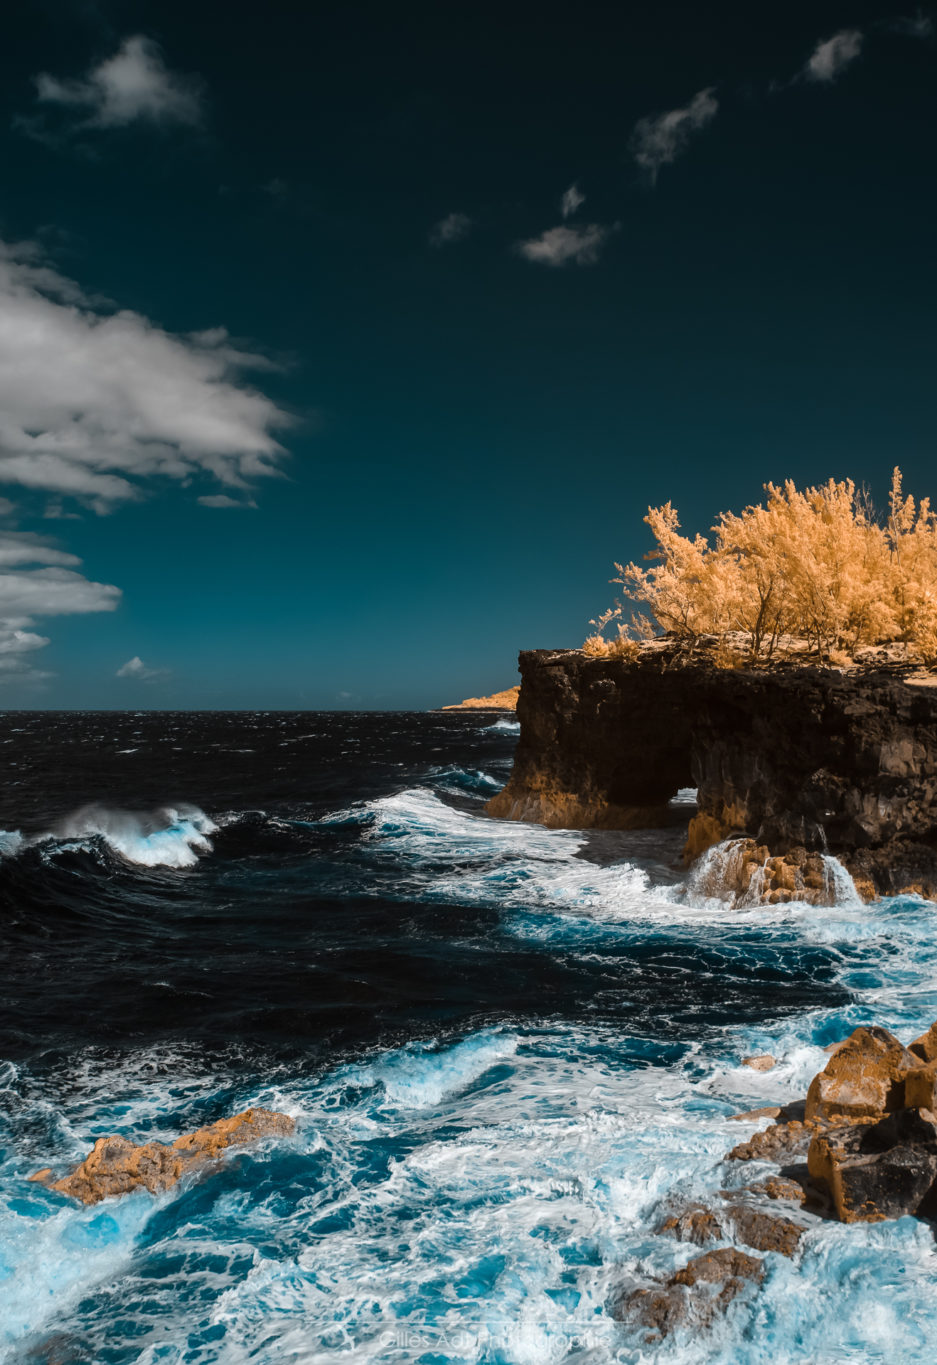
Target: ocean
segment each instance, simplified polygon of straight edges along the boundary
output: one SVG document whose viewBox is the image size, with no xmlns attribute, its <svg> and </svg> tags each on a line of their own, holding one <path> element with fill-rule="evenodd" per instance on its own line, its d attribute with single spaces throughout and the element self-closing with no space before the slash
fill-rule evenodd
<svg viewBox="0 0 937 1365">
<path fill-rule="evenodd" d="M 737 909 L 697 893 L 678 865 L 683 827 L 641 834 L 557 831 L 488 819 L 483 804 L 507 779 L 518 728 L 513 718 L 487 713 L 4 713 L 0 717 L 0 1148 L 0 1361 L 49 1365 L 467 1363 L 482 1365 L 624 1362 L 931 1362 L 937 1311 L 937 1253 L 930 1227 L 911 1219 L 852 1227 L 817 1221 L 794 1262 L 769 1254 L 760 1292 L 735 1302 L 709 1333 L 649 1345 L 607 1311 L 617 1287 L 669 1274 L 698 1250 L 654 1232 L 668 1203 L 746 1184 L 765 1169 L 722 1163 L 727 1150 L 759 1125 L 731 1120 L 737 1111 L 798 1099 L 826 1060 L 822 1048 L 864 1022 L 884 1024 L 908 1040 L 937 1020 L 937 906 L 912 897 L 864 905 L 840 876 L 836 905 Z M 167 1140 L 255 1104 L 294 1115 L 296 1136 L 235 1152 L 159 1197 L 142 1192 L 86 1208 L 25 1179 L 40 1166 L 65 1173 L 104 1133 Z M 741 1065 L 744 1056 L 768 1051 L 779 1064 L 763 1074 Z"/>
</svg>

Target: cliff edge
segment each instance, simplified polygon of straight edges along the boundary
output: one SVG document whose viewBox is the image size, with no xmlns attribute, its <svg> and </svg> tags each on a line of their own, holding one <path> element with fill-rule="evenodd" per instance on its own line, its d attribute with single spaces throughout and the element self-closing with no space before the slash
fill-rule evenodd
<svg viewBox="0 0 937 1365">
<path fill-rule="evenodd" d="M 667 803 L 682 787 L 698 788 L 698 812 L 690 822 L 685 853 L 687 862 L 732 835 L 756 841 L 758 858 L 786 857 L 803 865 L 808 854 L 833 853 L 850 870 L 864 896 L 910 892 L 937 897 L 937 690 L 927 681 L 872 665 L 846 670 L 786 663 L 747 668 L 717 668 L 711 649 L 689 649 L 664 639 L 635 648 L 633 658 L 595 657 L 580 651 L 524 651 L 520 656 L 521 688 L 517 709 L 521 730 L 510 781 L 486 806 L 492 816 L 569 828 L 638 828 L 673 822 Z"/>
</svg>

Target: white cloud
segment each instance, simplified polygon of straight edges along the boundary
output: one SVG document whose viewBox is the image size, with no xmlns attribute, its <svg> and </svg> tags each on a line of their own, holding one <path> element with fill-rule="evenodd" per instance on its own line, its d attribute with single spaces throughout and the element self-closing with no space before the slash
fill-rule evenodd
<svg viewBox="0 0 937 1365">
<path fill-rule="evenodd" d="M 226 494 L 216 494 L 199 496 L 196 501 L 201 505 L 209 508 L 228 509 L 256 508 L 257 504 L 253 499 L 239 499 L 233 498 Z"/>
<path fill-rule="evenodd" d="M 273 368 L 266 359 L 237 348 L 222 327 L 186 336 L 170 334 L 136 312 L 106 310 L 42 261 L 34 245 L 0 243 L 0 481 L 76 498 L 101 512 L 142 495 L 141 481 L 156 477 L 182 481 L 207 474 L 230 488 L 244 489 L 252 478 L 272 474 L 284 452 L 272 433 L 289 422 L 285 412 L 242 380 L 245 370 Z"/>
<path fill-rule="evenodd" d="M 561 199 L 561 212 L 564 220 L 576 213 L 579 208 L 585 203 L 586 196 L 580 191 L 577 184 L 573 183 L 564 193 Z"/>
<path fill-rule="evenodd" d="M 129 678 L 144 681 L 152 681 L 168 675 L 169 670 L 149 667 L 139 656 L 134 656 L 117 670 L 115 676 L 119 678 Z"/>
<path fill-rule="evenodd" d="M 0 683 L 34 683 L 50 675 L 34 667 L 27 655 L 48 645 L 49 639 L 30 630 L 34 617 L 85 614 L 116 609 L 122 594 L 116 586 L 91 581 L 76 570 L 81 561 L 75 556 L 59 549 L 47 539 L 28 533 L 0 532 Z"/>
<path fill-rule="evenodd" d="M 115 54 L 93 67 L 83 77 L 62 80 L 44 72 L 36 77 L 37 97 L 41 103 L 63 106 L 81 114 L 77 127 L 82 129 L 123 127 L 135 122 L 195 124 L 201 119 L 202 103 L 198 82 L 174 72 L 166 66 L 160 47 L 151 38 L 138 34 L 125 39 Z"/>
<path fill-rule="evenodd" d="M 464 240 L 468 235 L 472 226 L 472 221 L 465 213 L 454 212 L 449 214 L 434 225 L 430 232 L 429 239 L 432 246 L 439 247 Z"/>
<path fill-rule="evenodd" d="M 686 106 L 640 119 L 633 130 L 630 146 L 634 159 L 655 181 L 661 167 L 674 161 L 679 153 L 683 151 L 692 135 L 710 123 L 717 113 L 718 103 L 713 93 L 714 87 L 700 90 Z"/>
<path fill-rule="evenodd" d="M 531 262 L 557 267 L 572 263 L 579 265 L 591 265 L 597 262 L 601 249 L 611 233 L 617 229 L 617 224 L 610 228 L 596 224 L 574 227 L 562 225 L 546 230 L 538 237 L 517 243 L 518 252 Z"/>
<path fill-rule="evenodd" d="M 861 31 L 854 29 L 845 29 L 838 32 L 828 39 L 818 43 L 803 69 L 803 78 L 811 82 L 830 83 L 850 64 L 860 55 L 863 39 Z"/>
<path fill-rule="evenodd" d="M 935 30 L 933 19 L 919 10 L 916 15 L 907 17 L 899 17 L 886 24 L 891 31 L 909 37 L 923 39 L 933 37 Z"/>
</svg>

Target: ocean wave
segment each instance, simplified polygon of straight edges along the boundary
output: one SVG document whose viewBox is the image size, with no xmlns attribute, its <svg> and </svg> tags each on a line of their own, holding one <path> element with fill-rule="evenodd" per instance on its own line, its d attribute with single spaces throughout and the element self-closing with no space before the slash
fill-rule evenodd
<svg viewBox="0 0 937 1365">
<path fill-rule="evenodd" d="M 34 847 L 44 855 L 54 857 L 64 852 L 93 852 L 98 841 L 113 854 L 134 866 L 154 868 L 159 867 L 180 869 L 193 866 L 201 856 L 212 852 L 213 846 L 208 836 L 222 827 L 197 806 L 185 804 L 163 807 L 147 812 L 113 809 L 100 804 L 89 804 L 63 819 L 54 830 L 28 837 L 17 831 L 0 831 L 0 859 L 15 857 Z"/>
<path fill-rule="evenodd" d="M 705 1339 L 679 1337 L 652 1349 L 612 1319 L 607 1304 L 619 1285 L 669 1275 L 694 1251 L 654 1231 L 671 1198 L 714 1200 L 739 1174 L 722 1165 L 727 1148 L 753 1128 L 728 1121 L 738 1108 L 802 1096 L 806 1073 L 824 1059 L 805 1018 L 758 1035 L 780 1059 L 776 1072 L 761 1075 L 739 1065 L 753 1034 L 729 1028 L 715 1056 L 690 1045 L 678 1061 L 614 1030 L 580 1025 L 471 1033 L 459 1039 L 386 1050 L 311 1078 L 297 1071 L 236 1101 L 274 1102 L 302 1118 L 297 1140 L 232 1161 L 156 1200 L 144 1194 L 82 1210 L 35 1186 L 13 1198 L 9 1169 L 0 1168 L 8 1197 L 0 1213 L 5 1278 L 0 1278 L 0 1343 L 26 1343 L 45 1319 L 56 1323 L 78 1358 L 272 1365 L 282 1360 L 402 1365 L 422 1355 L 472 1365 L 500 1359 L 537 1365 L 568 1360 L 575 1342 L 586 1360 L 727 1365 L 849 1360 L 928 1362 L 937 1257 L 929 1229 L 909 1219 L 859 1228 L 812 1221 L 794 1265 L 768 1252 L 765 1279 L 753 1301 L 737 1303 Z M 120 1127 L 136 1136 L 153 1102 L 129 1085 Z"/>
</svg>

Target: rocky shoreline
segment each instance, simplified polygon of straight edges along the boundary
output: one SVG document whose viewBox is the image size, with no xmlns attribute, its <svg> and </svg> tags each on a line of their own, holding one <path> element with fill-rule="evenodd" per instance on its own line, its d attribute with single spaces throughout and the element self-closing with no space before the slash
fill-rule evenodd
<svg viewBox="0 0 937 1365">
<path fill-rule="evenodd" d="M 905 1047 L 895 1035 L 880 1027 L 859 1028 L 832 1049 L 827 1067 L 812 1080 L 804 1102 L 733 1116 L 741 1122 L 769 1118 L 777 1120 L 734 1147 L 725 1158 L 727 1167 L 752 1162 L 774 1169 L 742 1189 L 723 1189 L 718 1204 L 672 1201 L 656 1231 L 702 1247 L 710 1243 L 730 1243 L 693 1257 L 665 1281 L 619 1286 L 608 1307 L 612 1315 L 633 1328 L 644 1329 L 649 1344 L 680 1328 L 704 1329 L 739 1296 L 755 1294 L 765 1272 L 765 1262 L 755 1252 L 794 1257 L 811 1225 L 821 1220 L 874 1223 L 910 1215 L 933 1223 L 937 1216 L 937 1024 Z M 759 1057 L 746 1060 L 758 1070 L 771 1069 L 773 1058 Z"/>
<path fill-rule="evenodd" d="M 684 857 L 688 863 L 722 840 L 741 840 L 729 895 L 750 896 L 755 872 L 757 896 L 766 901 L 801 899 L 828 904 L 822 858 L 834 854 L 849 871 L 864 898 L 900 893 L 937 894 L 937 689 L 912 668 L 872 662 L 849 670 L 792 663 L 727 668 L 718 666 L 716 645 L 692 648 L 666 639 L 635 647 L 624 657 L 596 657 L 579 650 L 523 652 L 520 656 L 521 688 L 517 709 L 521 730 L 510 781 L 486 807 L 496 817 L 568 828 L 645 828 L 674 823 L 668 803 L 680 788 L 697 787 L 698 811 L 689 825 Z"/>
</svg>

